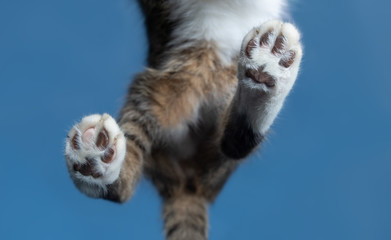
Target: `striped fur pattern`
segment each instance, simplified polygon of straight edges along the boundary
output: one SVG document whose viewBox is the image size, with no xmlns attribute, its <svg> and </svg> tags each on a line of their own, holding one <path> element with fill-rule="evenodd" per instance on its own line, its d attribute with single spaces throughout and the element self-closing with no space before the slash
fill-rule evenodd
<svg viewBox="0 0 391 240">
<path fill-rule="evenodd" d="M 281 0 L 168 0 L 164 1 L 138 0 L 145 17 L 149 43 L 148 68 L 134 78 L 117 121 L 107 114 L 87 116 L 71 129 L 66 140 L 65 158 L 71 178 L 79 190 L 88 196 L 123 203 L 131 197 L 137 181 L 144 175 L 154 184 L 163 200 L 163 215 L 166 240 L 206 240 L 208 235 L 208 220 L 207 207 L 218 195 L 228 178 L 238 165 L 260 145 L 281 108 L 296 79 L 302 55 L 299 32 L 293 25 L 279 21 L 265 21 L 269 18 L 282 16 L 285 1 Z M 212 33 L 208 22 L 226 27 L 230 24 L 232 32 L 226 29 Z M 201 29 L 197 32 L 197 23 L 201 23 Z M 241 47 L 236 39 L 243 39 Z M 224 37 L 218 35 L 230 33 Z"/>
<path fill-rule="evenodd" d="M 207 203 L 206 199 L 197 196 L 191 195 L 181 195 L 175 198 L 164 201 L 163 212 L 163 216 L 165 223 L 165 232 L 167 240 L 181 240 L 185 239 L 202 240 L 206 238 L 207 234 L 208 219 L 207 212 Z"/>
</svg>

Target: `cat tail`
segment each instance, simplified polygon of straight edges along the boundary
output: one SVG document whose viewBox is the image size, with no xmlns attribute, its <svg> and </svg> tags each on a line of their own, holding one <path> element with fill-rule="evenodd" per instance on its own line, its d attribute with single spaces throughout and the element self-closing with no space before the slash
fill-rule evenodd
<svg viewBox="0 0 391 240">
<path fill-rule="evenodd" d="M 165 200 L 163 206 L 163 214 L 166 240 L 207 240 L 208 223 L 207 200 L 201 196 L 191 195 L 181 195 Z"/>
</svg>

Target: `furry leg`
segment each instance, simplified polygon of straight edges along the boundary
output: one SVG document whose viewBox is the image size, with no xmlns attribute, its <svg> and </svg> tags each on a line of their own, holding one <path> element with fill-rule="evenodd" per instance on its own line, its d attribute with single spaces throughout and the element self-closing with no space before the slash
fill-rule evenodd
<svg viewBox="0 0 391 240">
<path fill-rule="evenodd" d="M 167 240 L 207 240 L 207 228 L 208 224 L 207 207 L 207 201 L 203 198 L 198 196 L 192 195 L 182 195 L 171 199 L 164 202 L 163 211 L 163 216 L 165 224 L 165 232 Z"/>
<path fill-rule="evenodd" d="M 281 108 L 286 97 L 290 91 L 296 79 L 298 72 L 302 55 L 302 48 L 300 42 L 300 35 L 297 29 L 291 24 L 278 21 L 271 21 L 263 24 L 259 27 L 255 28 L 246 35 L 243 41 L 238 67 L 238 74 L 239 84 L 227 117 L 227 122 L 221 144 L 223 153 L 227 156 L 234 159 L 241 159 L 247 156 L 263 139 L 273 122 Z"/>
</svg>

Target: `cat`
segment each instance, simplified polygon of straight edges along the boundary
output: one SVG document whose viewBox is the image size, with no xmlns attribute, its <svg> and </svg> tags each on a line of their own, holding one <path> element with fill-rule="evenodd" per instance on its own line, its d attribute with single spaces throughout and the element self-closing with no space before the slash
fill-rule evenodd
<svg viewBox="0 0 391 240">
<path fill-rule="evenodd" d="M 166 240 L 205 240 L 208 235 L 208 224 L 207 207 L 216 197 L 235 168 L 260 145 L 281 108 L 297 77 L 302 56 L 302 49 L 299 32 L 293 24 L 272 19 L 281 19 L 285 13 L 286 1 L 280 0 L 137 0 L 145 17 L 149 45 L 148 67 L 135 77 L 129 89 L 125 103 L 116 122 L 109 114 L 86 116 L 70 130 L 66 140 L 65 153 L 66 162 L 71 178 L 78 189 L 88 196 L 122 203 L 130 198 L 138 180 L 143 175 L 152 181 L 163 200 L 163 215 Z"/>
</svg>

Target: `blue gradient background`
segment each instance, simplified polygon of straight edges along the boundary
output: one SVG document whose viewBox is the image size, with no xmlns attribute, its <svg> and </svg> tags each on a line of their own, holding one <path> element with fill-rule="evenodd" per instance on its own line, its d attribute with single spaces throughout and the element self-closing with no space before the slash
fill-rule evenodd
<svg viewBox="0 0 391 240">
<path fill-rule="evenodd" d="M 210 240 L 253 239 L 284 240 L 346 240 L 391 239 L 391 139 L 391 94 L 390 61 L 391 52 L 390 1 L 347 0 L 311 1 L 300 0 L 294 3 L 291 11 L 296 23 L 303 33 L 305 52 L 301 73 L 294 89 L 273 128 L 273 132 L 261 151 L 241 166 L 229 181 L 214 205 L 210 209 Z M 135 3 L 124 0 L 34 0 L 0 0 L 0 149 L 0 239 L 163 239 L 159 199 L 153 187 L 145 180 L 140 183 L 132 200 L 124 205 L 90 199 L 78 192 L 68 176 L 63 157 L 63 143 L 68 129 L 84 115 L 98 112 L 116 115 L 122 104 L 130 78 L 143 68 L 147 47 L 140 13 Z"/>
</svg>

